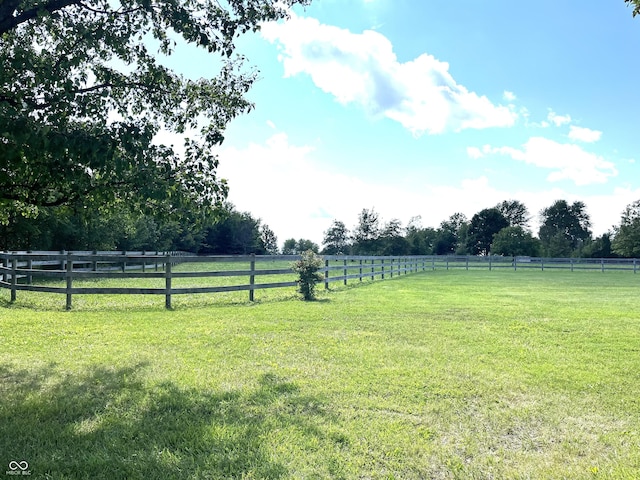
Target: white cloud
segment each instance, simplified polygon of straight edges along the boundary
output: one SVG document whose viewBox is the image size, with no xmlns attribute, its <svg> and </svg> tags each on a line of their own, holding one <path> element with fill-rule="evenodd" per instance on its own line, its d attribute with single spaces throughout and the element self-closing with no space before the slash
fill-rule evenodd
<svg viewBox="0 0 640 480">
<path fill-rule="evenodd" d="M 286 23 L 267 23 L 262 28 L 262 34 L 267 40 L 280 43 L 282 51 L 280 58 L 284 65 L 285 76 L 293 76 L 303 73 L 308 74 L 319 88 L 332 95 L 342 104 L 360 104 L 369 114 L 382 116 L 395 120 L 416 135 L 427 133 L 432 134 L 469 129 L 482 129 L 492 127 L 507 127 L 514 124 L 517 114 L 511 108 L 494 104 L 485 96 L 481 96 L 458 84 L 449 72 L 449 65 L 425 53 L 409 62 L 399 63 L 390 41 L 378 32 L 368 30 L 358 35 L 337 27 L 320 24 L 316 19 L 294 16 Z"/>
<path fill-rule="evenodd" d="M 243 149 L 228 147 L 220 153 L 219 175 L 229 180 L 231 200 L 240 211 L 248 211 L 260 218 L 274 230 L 281 244 L 288 238 L 309 238 L 320 245 L 325 231 L 334 219 L 342 221 L 351 229 L 357 222 L 358 213 L 364 208 L 375 208 L 385 222 L 398 217 L 405 225 L 411 217 L 420 215 L 424 226 L 436 227 L 453 213 L 462 212 L 469 218 L 482 209 L 491 207 L 504 200 L 513 198 L 523 202 L 534 217 L 531 228 L 537 234 L 539 212 L 559 199 L 584 201 L 592 220 L 594 234 L 599 235 L 605 232 L 618 221 L 625 206 L 640 197 L 640 189 L 616 188 L 609 195 L 575 195 L 556 187 L 545 190 L 503 190 L 493 187 L 486 176 L 463 179 L 451 185 L 434 185 L 427 182 L 417 182 L 417 186 L 371 182 L 330 170 L 312 159 L 315 152 L 314 147 L 293 145 L 285 133 L 276 133 L 263 144 L 254 143 Z M 505 148 L 497 149 L 487 145 L 474 150 L 483 155 L 499 152 L 514 155 L 525 161 L 539 154 L 531 142 L 521 150 Z"/>
<path fill-rule="evenodd" d="M 474 159 L 478 159 L 483 157 L 484 156 L 481 150 L 477 147 L 467 147 L 467 153 L 470 158 Z"/>
<path fill-rule="evenodd" d="M 505 101 L 512 102 L 516 100 L 517 99 L 516 95 L 512 92 L 508 91 L 505 90 L 503 93 L 503 98 Z"/>
<path fill-rule="evenodd" d="M 575 140 L 580 141 L 587 143 L 591 143 L 599 141 L 602 135 L 601 131 L 594 130 L 587 128 L 579 127 L 571 125 L 569 135 L 568 135 L 571 140 Z"/>
<path fill-rule="evenodd" d="M 350 229 L 356 224 L 358 215 L 363 208 L 375 208 L 385 222 L 398 217 L 405 225 L 414 215 L 421 215 L 425 226 L 438 226 L 441 221 L 459 211 L 471 216 L 475 213 L 479 198 L 486 202 L 488 207 L 504 199 L 502 194 L 493 190 L 489 185 L 486 177 L 463 180 L 455 186 L 420 184 L 419 188 L 411 189 L 400 183 L 396 186 L 383 182 L 366 182 L 356 177 L 328 170 L 321 164 L 313 161 L 314 147 L 292 145 L 286 133 L 276 133 L 263 144 L 252 143 L 245 149 L 230 147 L 220 151 L 219 177 L 228 179 L 230 188 L 229 200 L 241 211 L 249 211 L 273 229 L 281 244 L 288 238 L 308 238 L 320 244 L 325 230 L 329 227 L 333 219 L 343 221 Z"/>
<path fill-rule="evenodd" d="M 566 114 L 567 115 L 559 115 L 554 112 L 555 111 L 550 111 L 547 117 L 547 119 L 557 127 L 559 127 L 570 123 L 571 119 L 570 115 Z"/>
<path fill-rule="evenodd" d="M 515 160 L 541 168 L 552 170 L 548 177 L 549 181 L 571 180 L 577 185 L 586 185 L 600 183 L 606 183 L 609 177 L 617 176 L 617 171 L 614 164 L 593 153 L 585 151 L 582 147 L 572 144 L 562 144 L 543 137 L 532 137 L 519 149 L 511 147 L 483 147 L 483 153 L 490 153 L 506 155 Z"/>
</svg>

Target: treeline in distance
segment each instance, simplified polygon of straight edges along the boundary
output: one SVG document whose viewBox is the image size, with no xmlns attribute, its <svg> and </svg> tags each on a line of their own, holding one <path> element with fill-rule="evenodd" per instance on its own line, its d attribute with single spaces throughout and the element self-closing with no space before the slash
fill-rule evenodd
<svg viewBox="0 0 640 480">
<path fill-rule="evenodd" d="M 336 219 L 325 232 L 321 247 L 308 239 L 286 239 L 280 251 L 276 234 L 264 223 L 247 212 L 240 212 L 230 203 L 225 203 L 214 216 L 199 217 L 193 210 L 170 216 L 139 212 L 135 213 L 124 204 L 104 210 L 65 206 L 39 209 L 34 213 L 15 210 L 6 216 L 0 227 L 0 250 L 129 250 L 162 251 L 178 250 L 201 254 L 296 254 L 309 250 L 325 254 L 384 255 L 445 255 L 450 254 L 563 257 L 640 257 L 640 200 L 627 206 L 618 223 L 612 230 L 598 237 L 592 235 L 590 218 L 584 203 L 558 200 L 539 213 L 539 230 L 534 234 L 530 227 L 532 216 L 524 204 L 516 200 L 506 200 L 493 207 L 481 210 L 468 219 L 463 213 L 455 213 L 435 227 L 423 227 L 419 217 L 413 217 L 405 227 L 397 218 L 383 223 L 375 209 L 362 209 L 357 224 L 350 229 L 341 221 Z"/>
</svg>

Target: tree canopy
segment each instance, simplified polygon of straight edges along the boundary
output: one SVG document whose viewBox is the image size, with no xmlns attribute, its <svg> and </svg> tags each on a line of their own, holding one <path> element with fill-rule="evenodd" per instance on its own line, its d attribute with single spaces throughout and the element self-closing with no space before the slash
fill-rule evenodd
<svg viewBox="0 0 640 480">
<path fill-rule="evenodd" d="M 256 72 L 243 69 L 243 58 L 235 53 L 235 41 L 240 34 L 258 29 L 260 22 L 286 17 L 286 7 L 306 0 L 230 0 L 224 3 L 210 0 L 1 0 L 0 11 L 0 206 L 55 206 L 93 199 L 102 204 L 117 199 L 132 204 L 196 202 L 201 209 L 217 206 L 226 198 L 227 185 L 215 176 L 218 160 L 213 149 L 222 142 L 224 130 L 230 120 L 253 107 L 243 96 L 256 78 Z M 213 53 L 212 65 L 220 65 L 211 79 L 190 80 L 162 65 L 162 58 L 171 55 L 177 41 L 184 41 Z M 155 137 L 162 130 L 184 135 L 184 151 L 159 143 Z"/>
<path fill-rule="evenodd" d="M 539 240 L 533 237 L 530 232 L 526 230 L 521 226 L 510 226 L 504 228 L 494 235 L 491 247 L 491 253 L 495 255 L 518 256 L 538 256 L 540 252 Z"/>
<path fill-rule="evenodd" d="M 525 204 L 517 200 L 505 200 L 496 205 L 496 207 L 508 222 L 511 227 L 520 227 L 527 228 L 531 217 Z"/>
<path fill-rule="evenodd" d="M 640 199 L 627 206 L 621 216 L 620 225 L 615 228 L 615 237 L 613 241 L 613 251 L 618 254 L 628 257 L 640 257 Z"/>
<path fill-rule="evenodd" d="M 323 254 L 332 255 L 343 255 L 349 253 L 349 232 L 346 226 L 342 221 L 334 220 L 328 230 L 324 232 L 323 245 L 324 245 Z"/>
<path fill-rule="evenodd" d="M 509 227 L 509 222 L 497 208 L 490 208 L 484 209 L 474 215 L 470 222 L 467 234 L 467 245 L 469 252 L 474 255 L 489 255 L 494 236 L 504 228 Z"/>
<path fill-rule="evenodd" d="M 558 200 L 549 207 L 545 208 L 540 214 L 541 220 L 541 225 L 539 231 L 539 237 L 542 242 L 546 255 L 551 256 L 568 256 L 574 250 L 579 247 L 581 243 L 591 238 L 591 222 L 584 203 L 585 202 L 577 201 L 570 205 L 566 200 Z"/>
<path fill-rule="evenodd" d="M 319 249 L 318 245 L 312 241 L 307 239 L 301 238 L 297 240 L 294 238 L 290 238 L 284 241 L 282 253 L 284 255 L 298 255 L 304 252 L 311 251 L 318 254 Z"/>
<path fill-rule="evenodd" d="M 640 14 L 640 0 L 625 0 L 625 1 L 628 5 L 633 7 L 633 15 L 634 17 L 639 14 Z"/>
</svg>

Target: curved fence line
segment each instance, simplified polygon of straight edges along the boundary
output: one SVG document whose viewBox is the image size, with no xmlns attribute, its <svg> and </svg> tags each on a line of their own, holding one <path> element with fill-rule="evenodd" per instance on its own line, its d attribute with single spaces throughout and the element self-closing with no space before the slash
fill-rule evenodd
<svg viewBox="0 0 640 480">
<path fill-rule="evenodd" d="M 291 287 L 299 285 L 289 264 L 299 259 L 300 255 L 235 255 L 195 256 L 182 252 L 157 253 L 137 252 L 34 252 L 0 252 L 0 287 L 11 290 L 11 302 L 15 301 L 18 291 L 42 292 L 66 295 L 66 308 L 71 309 L 73 295 L 86 294 L 126 294 L 165 295 L 165 308 L 171 308 L 172 295 L 248 291 L 249 301 L 254 301 L 256 290 Z M 320 270 L 324 277 L 323 281 L 326 290 L 332 282 L 342 281 L 346 286 L 348 279 L 379 278 L 391 277 L 428 268 L 427 257 L 324 256 L 324 266 Z M 139 280 L 160 279 L 164 281 L 162 286 L 152 287 L 98 287 L 73 285 L 79 280 L 98 280 L 103 279 L 135 279 Z M 229 282 L 232 277 L 243 277 L 248 280 L 245 284 L 179 287 L 173 283 L 178 279 L 202 279 L 224 277 Z M 219 265 L 214 269 L 184 271 L 174 267 L 183 265 L 210 264 Z M 286 276 L 285 281 L 259 281 L 261 277 Z M 66 286 L 52 286 L 45 283 L 57 281 L 64 281 Z M 245 268 L 224 268 L 230 264 L 244 264 Z M 276 263 L 284 263 L 287 267 L 272 268 Z M 44 280 L 44 284 L 34 284 L 34 280 Z"/>
<path fill-rule="evenodd" d="M 40 252 L 0 252 L 0 287 L 11 290 L 11 302 L 15 301 L 18 291 L 42 292 L 66 295 L 66 308 L 71 309 L 73 295 L 88 294 L 126 294 L 165 295 L 165 308 L 171 308 L 172 295 L 248 291 L 249 301 L 254 301 L 256 290 L 294 287 L 298 285 L 289 263 L 299 259 L 299 255 L 234 255 L 196 256 L 183 252 Z M 441 269 L 538 269 L 599 270 L 603 272 L 610 270 L 627 270 L 637 274 L 638 260 L 634 259 L 539 258 L 535 257 L 467 256 L 366 256 L 326 255 L 321 269 L 325 290 L 334 282 L 341 282 L 347 286 L 348 280 L 381 279 L 421 271 Z M 160 280 L 158 287 L 110 287 L 74 286 L 74 280 L 117 279 Z M 247 283 L 191 286 L 175 286 L 174 279 L 205 279 L 224 278 L 226 283 L 233 283 L 233 277 L 246 278 Z M 195 268 L 197 264 L 215 264 L 217 268 L 209 269 Z M 54 286 L 45 284 L 56 280 L 64 282 L 64 286 Z M 173 268 L 191 264 L 191 269 Z M 34 284 L 34 279 L 44 280 L 44 284 Z M 264 282 L 260 282 L 260 277 L 268 277 Z M 245 266 L 236 269 L 236 263 Z"/>
</svg>

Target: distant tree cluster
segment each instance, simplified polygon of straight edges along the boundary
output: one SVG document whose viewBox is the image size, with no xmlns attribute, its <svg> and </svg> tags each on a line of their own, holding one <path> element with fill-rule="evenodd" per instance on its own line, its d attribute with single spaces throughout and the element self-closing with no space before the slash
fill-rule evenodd
<svg viewBox="0 0 640 480">
<path fill-rule="evenodd" d="M 540 227 L 536 237 L 529 226 L 532 216 L 522 202 L 515 200 L 506 200 L 494 206 L 477 212 L 470 220 L 462 213 L 453 214 L 436 228 L 421 226 L 420 217 L 413 217 L 405 228 L 397 218 L 383 224 L 378 213 L 373 209 L 363 209 L 359 215 L 358 222 L 350 232 L 342 221 L 335 220 L 324 235 L 322 254 L 390 255 L 446 255 L 450 254 L 473 255 L 534 256 L 559 257 L 591 257 L 640 256 L 640 201 L 628 206 L 623 215 L 619 226 L 599 237 L 594 238 L 591 231 L 591 222 L 584 203 L 579 201 L 571 204 L 564 200 L 558 200 L 540 212 Z"/>
<path fill-rule="evenodd" d="M 19 212 L 14 212 L 5 223 L 0 224 L 0 249 L 49 250 L 126 250 L 164 251 L 177 250 L 206 254 L 278 254 L 277 238 L 271 228 L 247 212 L 239 212 L 231 203 L 225 203 L 214 216 L 203 216 L 185 209 L 179 217 L 172 215 L 167 217 L 140 212 L 136 215 L 127 205 L 119 204 L 108 209 L 97 209 L 65 206 L 40 208 L 37 216 L 25 216 Z"/>
<path fill-rule="evenodd" d="M 301 254 L 304 252 L 311 251 L 315 253 L 319 253 L 319 246 L 315 243 L 310 240 L 302 238 L 297 240 L 293 238 L 285 240 L 282 251 L 282 255 L 296 255 Z"/>
<path fill-rule="evenodd" d="M 5 221 L 0 223 L 0 250 L 137 250 L 156 251 L 179 250 L 202 254 L 277 254 L 298 255 L 308 251 L 330 255 L 486 255 L 605 258 L 610 257 L 640 257 L 640 200 L 628 205 L 622 213 L 619 224 L 609 232 L 594 238 L 591 229 L 591 221 L 584 202 L 555 201 L 539 213 L 539 228 L 536 235 L 530 228 L 531 215 L 524 204 L 516 200 L 508 200 L 478 212 L 469 219 L 462 213 L 454 213 L 436 228 L 423 226 L 420 217 L 412 217 L 405 227 L 396 217 L 384 223 L 375 209 L 363 209 L 351 231 L 342 221 L 334 220 L 324 234 L 321 248 L 311 240 L 288 238 L 280 251 L 275 231 L 249 213 L 238 211 L 231 203 L 224 203 L 214 215 L 204 215 L 194 206 L 169 215 L 133 210 L 122 202 L 111 204 L 109 208 L 77 206 L 40 207 L 36 216 L 14 208 Z"/>
</svg>

